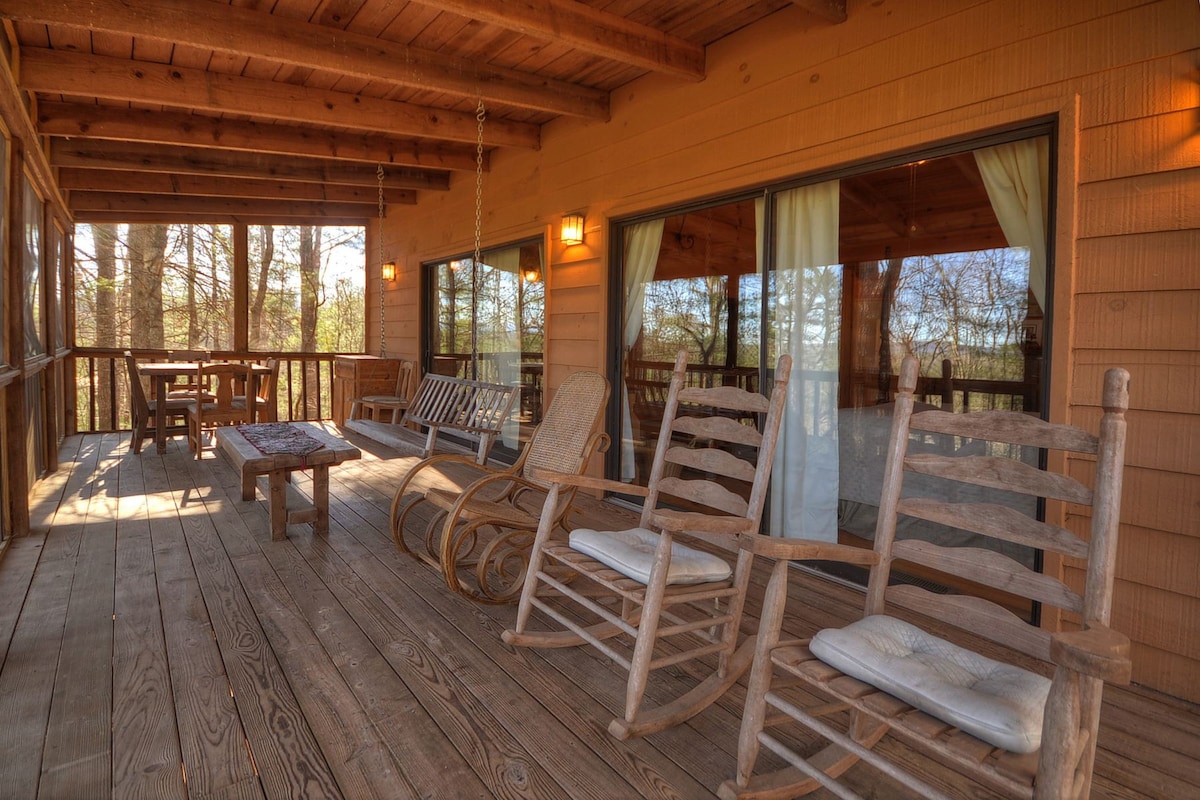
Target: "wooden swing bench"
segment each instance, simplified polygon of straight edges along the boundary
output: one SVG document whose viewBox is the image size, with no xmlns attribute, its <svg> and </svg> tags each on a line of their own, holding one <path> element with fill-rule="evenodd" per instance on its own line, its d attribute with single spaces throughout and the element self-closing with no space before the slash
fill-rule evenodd
<svg viewBox="0 0 1200 800">
<path fill-rule="evenodd" d="M 406 451 L 416 448 L 424 459 L 432 454 L 442 431 L 450 431 L 474 443 L 474 449 L 443 441 L 439 447 L 444 450 L 474 452 L 477 464 L 485 464 L 492 444 L 510 415 L 520 387 L 497 384 L 427 373 L 422 379 L 399 424 L 393 424 L 361 419 L 348 419 L 345 426 L 381 443 Z"/>
</svg>

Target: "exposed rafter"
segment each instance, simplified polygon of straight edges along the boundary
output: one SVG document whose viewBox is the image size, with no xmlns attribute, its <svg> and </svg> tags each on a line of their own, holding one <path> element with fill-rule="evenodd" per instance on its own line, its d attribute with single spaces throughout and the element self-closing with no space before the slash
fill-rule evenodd
<svg viewBox="0 0 1200 800">
<path fill-rule="evenodd" d="M 530 35 L 567 43 L 583 51 L 689 80 L 702 80 L 705 75 L 705 55 L 703 47 L 572 0 L 437 0 L 416 0 L 422 4 Z"/>
<path fill-rule="evenodd" d="M 37 107 L 37 124 L 41 134 L 59 137 L 113 140 L 242 150 L 256 152 L 369 162 L 401 166 L 475 171 L 476 155 L 474 146 L 445 142 L 328 130 L 292 125 L 275 125 L 251 121 L 226 119 L 181 112 L 166 112 L 46 101 Z M 489 156 L 484 153 L 486 171 Z"/>
<path fill-rule="evenodd" d="M 52 166 L 235 177 L 243 177 L 316 183 L 376 186 L 377 176 L 374 167 L 315 159 L 294 159 L 234 151 L 221 152 L 160 145 L 134 147 L 128 143 L 99 140 L 81 141 L 53 139 L 48 158 Z M 394 168 L 385 171 L 384 188 L 438 190 L 446 190 L 449 186 L 448 173 Z"/>
<path fill-rule="evenodd" d="M 79 192 L 72 195 L 73 206 L 78 211 L 113 211 L 143 213 L 164 213 L 182 215 L 237 215 L 245 219 L 258 215 L 316 220 L 326 217 L 342 219 L 357 218 L 361 224 L 375 215 L 375 203 L 311 203 L 302 201 L 193 197 L 171 197 L 103 192 Z"/>
<path fill-rule="evenodd" d="M 140 0 L 136 4 L 120 0 L 89 0 L 85 10 L 74 0 L 0 0 L 0 17 L 148 38 L 315 69 L 335 69 L 338 73 L 363 79 L 474 98 L 555 113 L 599 119 L 608 118 L 608 95 L 604 91 L 488 65 L 472 60 L 420 49 L 372 37 L 207 0 Z"/>
<path fill-rule="evenodd" d="M 625 3 L 561 0 L 300 0 L 0 0 L 0 20 L 7 38 L 5 80 L 13 80 L 32 119 L 31 131 L 14 131 L 34 156 L 37 182 L 58 191 L 53 175 L 59 174 L 65 207 L 94 221 L 158 221 L 170 216 L 229 221 L 247 219 L 246 202 L 258 200 L 290 203 L 256 219 L 289 219 L 306 209 L 322 224 L 353 210 L 348 206 L 379 200 L 374 168 L 385 165 L 385 202 L 403 205 L 449 187 L 450 173 L 476 171 L 477 101 L 484 102 L 483 169 L 505 149 L 540 149 L 543 125 L 567 115 L 595 125 L 606 124 L 611 93 L 651 72 L 688 81 L 704 79 L 706 46 L 778 11 L 792 24 L 810 25 L 805 16 L 836 23 L 846 18 L 845 0 L 641 0 Z M 169 214 L 148 210 L 133 195 L 162 201 Z M 115 189 L 132 195 L 117 207 Z"/>
<path fill-rule="evenodd" d="M 279 180 L 152 172 L 124 171 L 101 169 L 60 168 L 58 175 L 59 187 L 67 191 L 132 193 L 186 196 L 254 198 L 319 202 L 378 204 L 378 186 L 360 186 Z M 384 190 L 384 202 L 389 205 L 410 205 L 416 202 L 415 190 L 390 188 Z"/>
<path fill-rule="evenodd" d="M 304 87 L 277 81 L 264 81 L 168 65 L 36 48 L 22 48 L 19 87 L 29 91 L 144 103 L 216 113 L 233 113 L 257 118 L 326 125 L 331 127 L 474 142 L 477 136 L 475 115 L 340 92 Z M 498 119 L 487 126 L 486 144 L 535 149 L 539 144 L 540 129 L 535 125 Z"/>
</svg>

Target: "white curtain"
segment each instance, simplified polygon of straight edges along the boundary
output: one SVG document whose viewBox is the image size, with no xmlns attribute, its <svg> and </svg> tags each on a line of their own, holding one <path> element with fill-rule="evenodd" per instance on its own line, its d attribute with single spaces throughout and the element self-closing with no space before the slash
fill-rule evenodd
<svg viewBox="0 0 1200 800">
<path fill-rule="evenodd" d="M 779 352 L 792 355 L 793 365 L 773 471 L 770 524 L 772 535 L 836 542 L 838 493 L 837 380 L 840 307 L 839 224 L 839 182 L 833 181 L 783 192 L 776 196 L 774 309 Z"/>
<path fill-rule="evenodd" d="M 625 230 L 624 277 L 625 286 L 623 340 L 626 359 L 630 350 L 636 342 L 642 327 L 646 286 L 653 278 L 660 250 L 665 217 L 628 226 Z M 621 481 L 630 482 L 635 478 L 635 463 L 629 389 L 623 384 L 622 388 L 624 400 L 622 407 L 621 434 Z"/>
<path fill-rule="evenodd" d="M 1046 308 L 1047 259 L 1046 250 L 1049 180 L 1049 142 L 1047 136 L 976 150 L 974 154 L 995 214 L 1010 247 L 1023 247 L 1029 250 L 1029 287 L 1042 310 Z"/>
</svg>

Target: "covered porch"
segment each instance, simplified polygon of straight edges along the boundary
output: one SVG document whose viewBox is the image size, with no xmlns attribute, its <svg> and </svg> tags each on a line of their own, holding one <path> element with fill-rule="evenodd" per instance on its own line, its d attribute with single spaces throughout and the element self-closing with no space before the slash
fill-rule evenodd
<svg viewBox="0 0 1200 800">
<path fill-rule="evenodd" d="M 342 430 L 364 455 L 331 471 L 330 535 L 316 538 L 306 525 L 291 526 L 287 541 L 271 542 L 265 500 L 241 501 L 237 474 L 222 456 L 194 460 L 181 440 L 172 440 L 165 455 L 129 453 L 127 434 L 75 435 L 63 440 L 59 471 L 37 485 L 31 504 L 32 535 L 17 538 L 0 565 L 0 715 L 5 721 L 5 757 L 0 763 L 0 795 L 7 797 L 180 798 L 322 797 L 705 798 L 733 772 L 744 686 L 688 723 L 649 737 L 620 743 L 604 730 L 622 703 L 625 675 L 589 648 L 514 651 L 499 642 L 516 609 L 478 605 L 447 592 L 438 574 L 397 551 L 388 534 L 389 491 L 414 459 Z M 1200 716 L 1193 705 L 1141 687 L 1106 687 L 1093 798 L 1183 798 L 1200 785 Z M 795 569 L 789 623 L 798 635 L 855 618 L 861 607 L 860 591 Z M 952 774 L 912 753 L 899 756 L 952 796 L 980 798 L 979 789 L 956 784 Z M 861 765 L 851 772 L 856 788 L 868 797 L 909 797 Z M 597 522 L 629 514 L 613 505 L 588 499 L 581 515 Z M 766 565 L 750 590 L 746 632 L 755 630 Z M 651 691 L 663 694 L 688 675 L 656 673 Z M 312 492 L 306 475 L 297 472 L 300 492 Z"/>
</svg>

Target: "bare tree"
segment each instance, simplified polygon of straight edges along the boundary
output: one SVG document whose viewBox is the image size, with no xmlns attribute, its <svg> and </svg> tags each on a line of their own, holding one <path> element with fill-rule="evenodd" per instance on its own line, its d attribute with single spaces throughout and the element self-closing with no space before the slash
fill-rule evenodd
<svg viewBox="0 0 1200 800">
<path fill-rule="evenodd" d="M 259 234 L 261 256 L 258 269 L 257 280 L 253 293 L 250 309 L 249 332 L 249 341 L 251 349 L 265 349 L 267 345 L 266 337 L 263 332 L 264 310 L 271 264 L 274 258 L 274 226 L 260 226 L 258 230 Z"/>
<path fill-rule="evenodd" d="M 194 349 L 198 347 L 200 342 L 200 329 L 198 309 L 196 299 L 197 268 L 195 254 L 195 226 L 188 223 L 185 234 L 186 244 L 186 265 L 185 272 L 188 326 L 187 331 L 187 349 Z"/>
<path fill-rule="evenodd" d="M 95 224 L 91 230 L 95 247 L 96 270 L 95 305 L 95 347 L 118 347 L 117 332 L 116 285 L 117 272 L 115 246 L 118 234 L 117 226 L 113 224 Z M 102 429 L 115 424 L 113 398 L 114 387 L 112 372 L 100 368 L 97 378 L 96 418 Z"/>
<path fill-rule="evenodd" d="M 163 302 L 162 286 L 167 238 L 167 226 L 137 223 L 129 225 L 128 258 L 130 275 L 131 333 L 131 342 L 135 347 L 152 348 L 164 347 Z"/>
<path fill-rule="evenodd" d="M 321 227 L 301 226 L 300 231 L 299 263 L 300 286 L 300 320 L 301 352 L 310 353 L 316 351 L 316 328 L 320 281 L 320 249 Z M 305 376 L 303 392 L 306 416 L 311 418 L 316 415 L 318 398 L 315 388 L 318 384 L 318 364 L 314 360 L 305 363 Z"/>
</svg>

